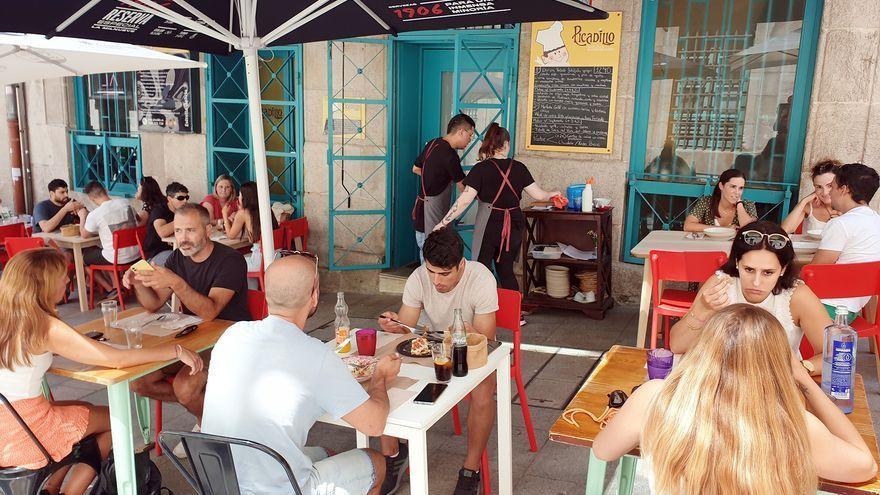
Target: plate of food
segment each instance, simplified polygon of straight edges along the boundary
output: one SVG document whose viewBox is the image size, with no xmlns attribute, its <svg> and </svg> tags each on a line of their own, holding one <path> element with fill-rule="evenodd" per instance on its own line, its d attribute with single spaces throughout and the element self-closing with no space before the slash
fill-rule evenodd
<svg viewBox="0 0 880 495">
<path fill-rule="evenodd" d="M 375 357 L 369 356 L 350 356 L 342 359 L 347 366 L 352 375 L 359 383 L 370 379 L 375 371 L 376 365 L 378 361 Z"/>
<path fill-rule="evenodd" d="M 398 353 L 404 356 L 415 358 L 423 358 L 431 356 L 431 351 L 429 343 L 427 339 L 423 337 L 419 337 L 417 338 L 408 340 L 400 343 L 396 348 Z"/>
</svg>

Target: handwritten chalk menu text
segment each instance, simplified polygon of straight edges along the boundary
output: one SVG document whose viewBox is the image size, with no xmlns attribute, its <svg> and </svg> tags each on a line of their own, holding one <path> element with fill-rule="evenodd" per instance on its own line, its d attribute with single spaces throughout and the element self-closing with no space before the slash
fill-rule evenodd
<svg viewBox="0 0 880 495">
<path fill-rule="evenodd" d="M 611 154 L 614 143 L 614 130 L 622 16 L 621 12 L 609 12 L 609 18 L 601 20 L 534 22 L 531 27 L 530 68 L 526 142 L 526 149 L 557 152 Z"/>
<path fill-rule="evenodd" d="M 607 148 L 612 85 L 613 67 L 550 67 L 535 67 L 532 117 L 531 126 L 531 143 L 535 145 L 598 148 Z"/>
</svg>

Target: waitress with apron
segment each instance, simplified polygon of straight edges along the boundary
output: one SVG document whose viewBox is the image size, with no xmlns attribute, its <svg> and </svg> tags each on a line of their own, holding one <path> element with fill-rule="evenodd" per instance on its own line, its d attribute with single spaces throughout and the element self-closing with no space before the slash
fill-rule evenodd
<svg viewBox="0 0 880 495">
<path fill-rule="evenodd" d="M 466 188 L 434 230 L 445 227 L 464 212 L 474 199 L 479 199 L 472 245 L 472 259 L 481 262 L 491 270 L 493 264 L 503 289 L 520 290 L 514 272 L 514 264 L 521 246 L 522 236 L 525 226 L 525 218 L 519 206 L 523 190 L 538 201 L 546 201 L 555 196 L 562 194 L 558 191 L 548 192 L 540 188 L 525 165 L 508 157 L 510 150 L 510 132 L 493 122 L 487 130 L 479 152 L 481 162 L 476 163 L 463 182 Z"/>
<path fill-rule="evenodd" d="M 431 232 L 450 207 L 454 183 L 460 185 L 465 176 L 462 168 L 458 151 L 467 148 L 475 131 L 475 122 L 467 114 L 458 114 L 448 122 L 446 135 L 428 142 L 414 163 L 413 172 L 421 176 L 421 188 L 413 207 L 412 216 L 420 257 L 426 234 Z"/>
</svg>

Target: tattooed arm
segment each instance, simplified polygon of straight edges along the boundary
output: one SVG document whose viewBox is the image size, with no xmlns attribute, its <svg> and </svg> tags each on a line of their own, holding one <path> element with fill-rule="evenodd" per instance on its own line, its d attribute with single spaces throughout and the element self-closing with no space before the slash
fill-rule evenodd
<svg viewBox="0 0 880 495">
<path fill-rule="evenodd" d="M 446 226 L 463 214 L 463 213 L 476 197 L 477 191 L 473 188 L 469 186 L 465 186 L 464 190 L 441 221 L 435 226 L 434 231 L 438 230 Z"/>
</svg>

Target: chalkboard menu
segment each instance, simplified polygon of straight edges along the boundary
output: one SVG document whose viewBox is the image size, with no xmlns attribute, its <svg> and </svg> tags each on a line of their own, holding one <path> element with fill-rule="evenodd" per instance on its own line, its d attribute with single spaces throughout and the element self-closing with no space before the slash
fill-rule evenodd
<svg viewBox="0 0 880 495">
<path fill-rule="evenodd" d="M 613 67 L 537 67 L 534 76 L 534 84 L 531 126 L 531 143 L 535 145 L 598 148 L 608 148 L 608 132 L 612 85 Z"/>
<path fill-rule="evenodd" d="M 539 22 L 532 24 L 532 35 L 526 149 L 571 152 L 608 153 L 612 151 L 621 25 L 621 12 L 609 12 L 609 18 L 604 20 Z"/>
</svg>

